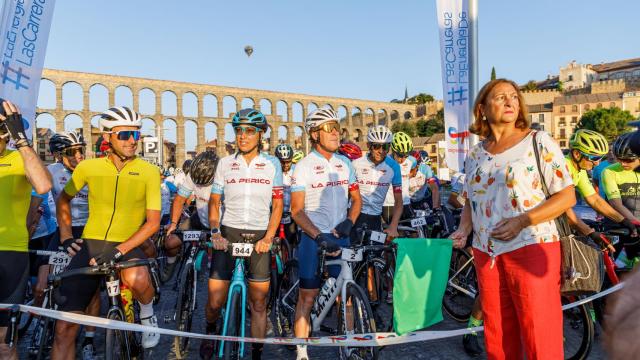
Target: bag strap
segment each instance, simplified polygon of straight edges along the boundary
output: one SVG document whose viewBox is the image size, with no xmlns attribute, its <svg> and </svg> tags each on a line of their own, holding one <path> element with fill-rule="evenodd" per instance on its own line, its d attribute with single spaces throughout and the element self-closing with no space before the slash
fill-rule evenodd
<svg viewBox="0 0 640 360">
<path fill-rule="evenodd" d="M 544 176 L 542 172 L 542 168 L 540 164 L 540 157 L 538 143 L 536 137 L 538 131 L 534 131 L 532 135 L 533 140 L 532 142 L 538 170 L 543 191 L 546 199 L 549 199 L 551 195 L 550 195 Z M 571 235 L 572 233 L 568 224 L 568 220 L 564 213 L 557 218 L 555 220 L 558 232 L 561 237 L 565 237 Z"/>
</svg>

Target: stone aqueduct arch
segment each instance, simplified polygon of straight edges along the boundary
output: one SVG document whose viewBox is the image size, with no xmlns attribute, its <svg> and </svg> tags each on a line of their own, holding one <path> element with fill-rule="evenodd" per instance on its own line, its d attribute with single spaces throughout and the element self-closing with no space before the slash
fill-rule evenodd
<svg viewBox="0 0 640 360">
<path fill-rule="evenodd" d="M 225 127 L 233 114 L 224 114 L 223 99 L 228 96 L 235 99 L 237 112 L 241 107 L 242 100 L 247 98 L 252 100 L 256 109 L 260 109 L 261 101 L 267 99 L 271 104 L 271 115 L 266 115 L 273 131 L 270 138 L 270 147 L 273 148 L 278 142 L 278 129 L 282 126 L 287 129 L 286 140 L 292 145 L 295 138 L 294 129 L 302 125 L 299 121 L 294 121 L 292 105 L 296 102 L 302 104 L 302 118 L 306 117 L 310 104 L 321 106 L 328 105 L 334 109 L 347 108 L 345 119 L 342 125 L 343 133 L 350 137 L 365 134 L 369 124 L 362 121 L 353 122 L 351 109 L 357 108 L 363 111 L 370 109 L 374 117 L 372 123 L 384 122 L 390 126 L 394 121 L 402 119 L 397 114 L 410 114 L 411 117 L 416 118 L 416 109 L 414 105 L 321 96 L 200 84 L 192 83 L 67 71 L 48 69 L 44 69 L 42 79 L 51 81 L 55 87 L 55 109 L 37 108 L 37 114 L 50 113 L 56 120 L 56 132 L 63 131 L 64 119 L 71 114 L 76 114 L 82 118 L 83 134 L 91 134 L 91 119 L 101 112 L 90 110 L 90 90 L 93 85 L 101 85 L 107 88 L 108 94 L 108 106 L 115 105 L 115 92 L 117 88 L 123 86 L 130 89 L 133 97 L 133 108 L 139 111 L 139 95 L 142 90 L 151 90 L 155 95 L 155 110 L 153 114 L 143 114 L 144 118 L 152 120 L 156 125 L 156 131 L 161 128 L 165 119 L 173 119 L 177 125 L 176 163 L 181 164 L 185 158 L 185 121 L 195 121 L 197 128 L 197 151 L 203 151 L 205 142 L 205 125 L 209 122 L 216 123 L 217 133 L 217 149 L 218 153 L 224 153 L 225 147 L 224 137 Z M 78 83 L 82 89 L 83 101 L 81 110 L 63 110 L 62 89 L 66 83 Z M 162 97 L 164 92 L 171 92 L 177 96 L 177 112 L 175 116 L 162 114 Z M 185 94 L 194 94 L 197 100 L 197 116 L 184 116 L 182 103 Z M 213 95 L 217 101 L 217 116 L 205 116 L 203 110 L 203 101 L 206 95 Z M 276 105 L 281 101 L 286 104 L 286 118 L 277 114 Z M 93 156 L 93 144 L 89 143 L 87 148 L 89 156 Z M 306 136 L 302 136 L 303 146 L 306 145 Z M 92 142 L 91 137 L 87 135 L 87 141 Z M 384 116 L 386 121 L 377 117 Z M 386 118 L 387 113 L 392 115 Z"/>
</svg>

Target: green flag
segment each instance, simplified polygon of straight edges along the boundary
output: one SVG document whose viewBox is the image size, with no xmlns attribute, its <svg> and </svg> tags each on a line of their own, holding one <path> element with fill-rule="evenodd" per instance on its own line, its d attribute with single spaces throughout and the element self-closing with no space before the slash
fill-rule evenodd
<svg viewBox="0 0 640 360">
<path fill-rule="evenodd" d="M 448 279 L 449 266 L 452 252 L 452 241 L 448 239 L 431 239 L 399 238 L 394 240 L 398 246 L 393 294 L 394 320 L 394 329 L 397 334 L 403 334 L 430 326 L 443 320 L 441 306 Z"/>
</svg>

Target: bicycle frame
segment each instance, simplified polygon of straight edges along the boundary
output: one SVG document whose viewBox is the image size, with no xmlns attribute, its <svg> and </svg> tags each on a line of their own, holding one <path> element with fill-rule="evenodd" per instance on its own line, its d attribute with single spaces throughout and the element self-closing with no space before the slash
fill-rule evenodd
<svg viewBox="0 0 640 360">
<path fill-rule="evenodd" d="M 338 290 L 339 288 L 342 299 L 346 299 L 346 295 L 347 285 L 350 283 L 356 284 L 353 278 L 352 268 L 347 261 L 340 259 L 326 260 L 326 266 L 337 265 L 341 265 L 341 270 L 339 275 L 336 280 L 334 285 L 329 289 L 327 293 L 321 291 L 316 298 L 311 314 L 312 331 L 319 331 L 322 323 L 331 309 L 331 305 L 335 302 L 338 295 Z M 345 300 L 340 304 L 343 308 L 343 314 L 347 312 Z"/>
<path fill-rule="evenodd" d="M 452 275 L 450 279 L 448 281 L 448 286 L 450 286 L 470 297 L 475 298 L 477 294 L 477 292 L 473 292 L 466 289 L 455 284 L 453 281 L 462 271 L 467 269 L 469 265 L 470 266 L 473 266 L 473 262 L 474 258 L 473 255 L 456 273 Z"/>
<path fill-rule="evenodd" d="M 240 291 L 242 302 L 241 313 L 240 336 L 245 338 L 245 326 L 244 326 L 246 318 L 246 304 L 247 286 L 245 280 L 245 275 L 244 258 L 236 258 L 234 270 L 229 288 L 225 309 L 225 313 L 223 327 L 221 335 L 225 336 L 228 330 L 229 316 L 232 297 L 236 291 Z M 225 341 L 220 341 L 219 357 L 223 357 Z M 240 357 L 244 356 L 244 342 L 240 342 L 239 351 Z"/>
</svg>

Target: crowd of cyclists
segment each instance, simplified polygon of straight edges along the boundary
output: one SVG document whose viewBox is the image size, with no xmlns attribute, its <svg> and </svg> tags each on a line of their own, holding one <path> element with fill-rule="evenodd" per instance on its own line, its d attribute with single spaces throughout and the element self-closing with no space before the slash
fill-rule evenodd
<svg viewBox="0 0 640 360">
<path fill-rule="evenodd" d="M 370 126 L 366 138 L 366 151 L 341 136 L 339 115 L 330 108 L 317 109 L 307 116 L 304 126 L 312 148 L 307 155 L 287 143 L 276 146 L 272 155 L 262 149 L 268 119 L 257 109 L 240 109 L 232 119 L 236 151 L 226 157 L 207 149 L 171 173 L 136 157 L 142 124 L 141 115 L 126 107 L 114 107 L 101 114 L 100 129 L 109 145 L 105 157 L 85 159 L 87 145 L 82 134 L 73 131 L 52 135 L 49 144 L 55 162 L 45 167 L 31 147 L 18 108 L 5 100 L 0 111 L 0 200 L 3 205 L 0 230 L 0 303 L 22 304 L 30 297 L 34 305 L 42 304 L 45 291 L 51 282 L 52 267 L 49 255 L 63 250 L 70 257 L 65 271 L 124 262 L 135 259 L 155 258 L 161 263 L 160 282 L 169 283 L 183 262 L 185 241 L 179 232 L 194 230 L 207 233 L 211 251 L 207 287 L 207 299 L 202 316 L 207 334 L 220 334 L 225 323 L 224 310 L 236 264 L 237 244 L 249 243 L 246 272 L 251 337 L 265 338 L 269 328 L 270 294 L 273 290 L 272 250 L 284 240 L 294 249 L 291 254 L 297 261 L 299 286 L 291 336 L 302 338 L 312 335 L 310 317 L 324 279 L 319 253 L 323 250 L 328 257 L 339 257 L 342 249 L 363 238 L 366 231 L 385 232 L 387 244 L 394 238 L 407 235 L 400 224 L 425 210 L 452 220 L 464 205 L 464 173 L 454 173 L 450 184 L 435 177 L 428 152 L 416 149 L 410 136 L 381 125 Z M 640 203 L 640 157 L 630 149 L 634 133 L 622 134 L 610 145 L 603 135 L 583 128 L 573 133 L 566 159 L 573 184 L 583 201 L 603 218 L 605 226 L 626 228 L 629 234 L 615 243 L 585 223 L 572 209 L 567 214 L 574 230 L 615 253 L 618 266 L 631 268 L 640 260 Z M 100 316 L 101 278 L 78 274 L 58 283 L 54 296 L 57 310 Z M 159 324 L 153 307 L 159 292 L 150 266 L 134 266 L 120 270 L 121 287 L 129 289 L 136 302 L 138 323 L 155 328 Z M 95 328 L 85 327 L 81 338 L 78 324 L 56 320 L 49 357 L 53 359 L 76 359 L 76 340 L 82 338 L 81 356 L 87 360 L 96 357 Z M 16 336 L 9 311 L 0 311 L 0 339 Z M 463 336 L 464 350 L 473 357 L 483 352 L 476 333 Z M 202 359 L 218 356 L 218 346 L 214 340 L 201 340 L 199 352 Z M 160 334 L 149 330 L 141 335 L 141 347 L 154 348 L 160 340 Z M 469 321 L 469 328 L 482 325 L 481 302 L 477 297 Z M 17 347 L 1 342 L 0 358 L 17 358 Z M 263 344 L 252 344 L 251 358 L 261 359 Z M 296 346 L 297 359 L 309 359 L 306 346 Z M 442 191 L 451 188 L 446 204 L 441 204 Z M 384 301 L 393 305 L 393 291 L 387 291 Z M 336 277 L 335 270 L 329 266 L 329 276 Z"/>
</svg>

